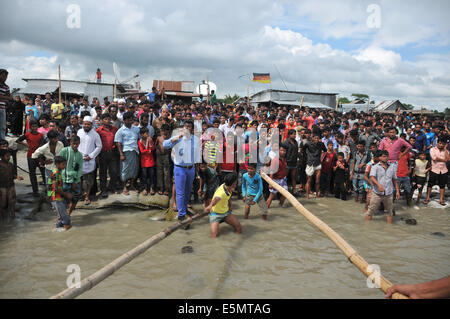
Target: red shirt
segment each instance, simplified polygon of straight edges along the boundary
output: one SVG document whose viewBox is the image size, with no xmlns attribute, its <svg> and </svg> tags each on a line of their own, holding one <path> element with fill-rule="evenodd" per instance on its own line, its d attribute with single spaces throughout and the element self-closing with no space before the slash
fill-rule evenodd
<svg viewBox="0 0 450 319">
<path fill-rule="evenodd" d="M 331 153 L 327 152 L 326 151 L 325 156 L 322 162 L 322 167 L 321 172 L 324 173 L 330 173 L 332 169 L 332 165 L 333 159 L 335 155 L 335 152 Z"/>
<path fill-rule="evenodd" d="M 410 158 L 410 156 L 409 151 L 408 153 L 400 158 L 399 158 L 398 162 L 397 173 L 397 177 L 404 177 L 408 176 L 408 165 Z"/>
<path fill-rule="evenodd" d="M 31 131 L 30 131 L 25 134 L 25 135 L 27 143 L 29 147 L 27 154 L 27 157 L 30 158 L 37 148 L 39 148 L 40 143 L 43 137 L 43 134 L 39 133 L 35 134 L 32 134 Z"/>
<path fill-rule="evenodd" d="M 141 154 L 141 167 L 153 167 L 155 166 L 155 162 L 154 155 L 155 147 L 152 139 L 148 138 L 145 144 L 141 138 L 138 142 L 139 149 Z"/>
<path fill-rule="evenodd" d="M 310 129 L 311 130 L 313 125 L 315 124 L 315 119 L 311 116 L 307 117 L 303 117 L 305 118 L 301 119 L 308 122 L 308 129 Z"/>
<path fill-rule="evenodd" d="M 227 145 L 225 142 L 225 144 L 222 161 L 221 165 L 221 169 L 225 171 L 233 171 L 235 170 L 234 151 L 234 145 Z M 227 160 L 227 154 L 233 154 L 229 156 L 231 157 L 231 161 L 229 163 Z"/>
<path fill-rule="evenodd" d="M 273 176 L 274 179 L 282 179 L 286 177 L 287 173 L 287 165 L 286 158 L 281 159 L 277 157 L 272 160 L 271 167 L 271 171 L 275 170 L 276 166 L 276 162 L 278 159 L 278 170 Z"/>
<path fill-rule="evenodd" d="M 97 132 L 100 136 L 102 143 L 102 148 L 101 152 L 109 151 L 114 150 L 116 149 L 116 145 L 114 142 L 114 138 L 116 133 L 118 129 L 116 127 L 112 126 L 111 126 L 109 130 L 104 127 L 106 126 L 101 126 L 96 130 Z"/>
</svg>

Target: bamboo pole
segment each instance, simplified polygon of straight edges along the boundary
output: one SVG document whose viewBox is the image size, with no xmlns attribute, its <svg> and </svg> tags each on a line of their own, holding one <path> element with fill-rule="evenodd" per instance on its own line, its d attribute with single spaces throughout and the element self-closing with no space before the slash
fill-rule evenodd
<svg viewBox="0 0 450 319">
<path fill-rule="evenodd" d="M 59 87 L 59 102 L 57 103 L 61 103 L 62 98 L 61 93 L 61 78 L 60 65 L 58 65 L 58 71 Z"/>
<path fill-rule="evenodd" d="M 113 102 L 116 97 L 117 86 L 116 82 L 117 84 L 117 79 L 115 79 L 114 82 L 113 98 Z"/>
<path fill-rule="evenodd" d="M 209 77 L 207 74 L 207 102 L 208 106 L 210 102 L 210 90 L 209 81 Z"/>
<path fill-rule="evenodd" d="M 69 299 L 74 298 L 89 290 L 108 277 L 123 266 L 131 261 L 162 240 L 170 235 L 177 230 L 209 214 L 208 212 L 203 212 L 195 214 L 190 221 L 190 219 L 186 219 L 180 223 L 178 222 L 160 232 L 121 256 L 112 262 L 88 277 L 81 281 L 79 288 L 68 288 L 61 292 L 51 297 L 50 299 Z"/>
<path fill-rule="evenodd" d="M 301 111 L 303 104 L 304 100 L 304 96 L 302 96 L 302 99 L 300 104 L 300 108 L 299 108 Z"/>
<path fill-rule="evenodd" d="M 279 192 L 307 219 L 315 226 L 318 228 L 334 242 L 338 248 L 342 250 L 349 260 L 352 263 L 362 272 L 368 277 L 374 273 L 368 271 L 369 264 L 339 235 L 325 223 L 311 213 L 302 205 L 298 201 L 295 197 L 275 182 L 265 174 L 261 172 L 261 176 L 274 188 Z M 391 287 L 393 284 L 380 274 L 380 289 L 386 293 L 387 289 Z M 408 299 L 407 297 L 396 292 L 392 297 L 394 299 Z"/>
<path fill-rule="evenodd" d="M 366 113 L 368 113 L 369 109 L 370 97 L 369 97 L 367 102 Z"/>
</svg>

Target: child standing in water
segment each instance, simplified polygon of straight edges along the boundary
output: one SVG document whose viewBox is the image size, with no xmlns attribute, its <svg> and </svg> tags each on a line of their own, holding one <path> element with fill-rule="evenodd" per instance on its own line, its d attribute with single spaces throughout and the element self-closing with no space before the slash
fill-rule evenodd
<svg viewBox="0 0 450 319">
<path fill-rule="evenodd" d="M 253 163 L 248 163 L 248 172 L 243 175 L 242 194 L 245 205 L 245 213 L 244 218 L 247 219 L 249 215 L 251 206 L 258 204 L 262 213 L 262 219 L 267 221 L 267 216 L 268 210 L 267 205 L 263 197 L 263 183 L 261 177 L 256 171 L 257 164 Z"/>
<path fill-rule="evenodd" d="M 70 217 L 67 212 L 67 204 L 65 200 L 71 202 L 73 197 L 71 193 L 65 192 L 63 190 L 63 185 L 62 172 L 66 167 L 66 159 L 60 156 L 57 156 L 54 158 L 55 166 L 49 178 L 48 184 L 51 185 L 51 189 L 48 194 L 52 201 L 52 204 L 58 214 L 58 218 L 56 224 L 56 228 L 63 228 L 67 230 L 71 228 L 71 224 Z"/>
<path fill-rule="evenodd" d="M 275 182 L 286 190 L 288 190 L 287 181 L 287 171 L 286 152 L 286 148 L 282 145 L 279 146 L 278 156 L 274 157 L 271 162 L 270 169 L 270 173 L 269 177 Z M 269 197 L 267 200 L 267 207 L 270 208 L 271 203 L 274 198 L 278 192 L 278 191 L 269 185 L 269 189 L 270 193 Z M 285 200 L 284 196 L 280 194 L 280 206 L 283 206 Z"/>
<path fill-rule="evenodd" d="M 366 167 L 364 175 L 364 187 L 367 194 L 366 198 L 366 202 L 364 210 L 364 213 L 366 213 L 371 199 L 372 191 L 372 182 L 369 177 L 370 173 L 372 167 L 378 163 L 379 161 L 377 154 L 379 153 L 375 152 L 373 153 L 372 154 L 372 158 L 370 162 L 366 165 Z"/>
<path fill-rule="evenodd" d="M 429 162 L 426 158 L 426 153 L 422 151 L 419 155 L 419 158 L 415 159 L 415 165 L 413 177 L 413 187 L 412 192 L 413 194 L 416 189 L 418 189 L 418 195 L 416 203 L 417 205 L 421 202 L 420 201 L 422 194 L 423 189 L 426 183 L 427 177 L 428 172 L 431 170 L 431 166 Z"/>
<path fill-rule="evenodd" d="M 346 174 L 349 170 L 348 164 L 347 163 L 344 159 L 344 153 L 341 152 L 337 154 L 337 159 L 333 168 L 335 175 L 335 198 L 337 198 L 343 200 L 347 200 L 347 191 L 345 185 L 346 178 Z"/>
<path fill-rule="evenodd" d="M 237 175 L 233 173 L 226 176 L 222 185 L 215 191 L 211 204 L 204 210 L 210 213 L 210 224 L 211 238 L 216 238 L 219 234 L 219 223 L 225 222 L 235 228 L 237 234 L 241 234 L 242 230 L 241 226 L 238 220 L 232 213 L 232 204 L 230 199 L 233 191 L 236 187 L 237 183 Z"/>
<path fill-rule="evenodd" d="M 15 211 L 16 195 L 15 188 L 14 179 L 22 180 L 22 178 L 14 173 L 14 166 L 10 163 L 10 159 L 11 155 L 9 150 L 5 149 L 0 149 L 0 215 L 3 219 L 8 216 L 15 219 Z"/>
</svg>

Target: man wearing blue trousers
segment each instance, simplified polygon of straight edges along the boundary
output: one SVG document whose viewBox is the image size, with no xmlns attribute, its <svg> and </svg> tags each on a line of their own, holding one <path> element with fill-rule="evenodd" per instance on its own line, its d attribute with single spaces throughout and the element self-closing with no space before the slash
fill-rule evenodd
<svg viewBox="0 0 450 319">
<path fill-rule="evenodd" d="M 186 218 L 187 208 L 190 198 L 196 171 L 195 164 L 201 162 L 201 146 L 199 138 L 194 135 L 194 123 L 188 120 L 184 123 L 184 127 L 179 130 L 179 134 L 163 142 L 163 147 L 166 149 L 172 149 L 174 157 L 174 173 L 176 196 L 178 211 L 178 218 L 180 222 Z"/>
</svg>

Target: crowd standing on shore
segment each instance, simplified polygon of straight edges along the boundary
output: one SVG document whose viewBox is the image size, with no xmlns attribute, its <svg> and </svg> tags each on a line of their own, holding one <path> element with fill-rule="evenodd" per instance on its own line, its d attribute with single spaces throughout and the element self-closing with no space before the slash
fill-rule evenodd
<svg viewBox="0 0 450 319">
<path fill-rule="evenodd" d="M 71 228 L 70 217 L 79 199 L 87 206 L 97 197 L 106 198 L 111 194 L 138 192 L 145 196 L 158 194 L 172 197 L 173 208 L 177 210 L 180 222 L 189 217 L 188 208 L 194 203 L 203 202 L 206 210 L 210 212 L 211 237 L 218 236 L 220 222 L 231 224 L 239 234 L 242 227 L 232 213 L 231 197 L 234 193 L 245 202 L 244 218 L 248 218 L 252 206 L 257 204 L 265 221 L 273 201 L 279 199 L 281 206 L 286 199 L 260 176 L 264 172 L 279 185 L 297 197 L 323 197 L 332 194 L 339 200 L 346 200 L 351 196 L 361 204 L 369 221 L 382 204 L 388 215 L 387 222 L 392 222 L 394 200 L 400 200 L 402 192 L 406 205 L 412 205 L 412 195 L 417 188 L 419 193 L 416 204 L 420 204 L 423 189 L 427 185 L 424 204 L 429 204 L 432 186 L 440 185 L 440 204 L 445 205 L 445 188 L 450 186 L 448 170 L 450 162 L 450 124 L 448 119 L 399 111 L 390 114 L 349 112 L 344 114 L 328 109 L 314 109 L 264 103 L 254 107 L 244 103 L 228 105 L 218 102 L 213 91 L 209 100 L 202 99 L 191 103 L 165 99 L 154 87 L 149 94 L 113 100 L 93 98 L 90 104 L 88 97 L 62 101 L 50 93 L 40 96 L 11 97 L 6 81 L 8 72 L 0 69 L 0 177 L 1 211 L 3 215 L 14 215 L 15 194 L 13 181 L 17 176 L 17 167 L 10 163 L 10 152 L 4 136 L 17 137 L 16 141 L 27 146 L 28 169 L 34 197 L 40 196 L 36 167 L 41 173 L 46 194 L 58 213 L 57 227 Z"/>
</svg>

